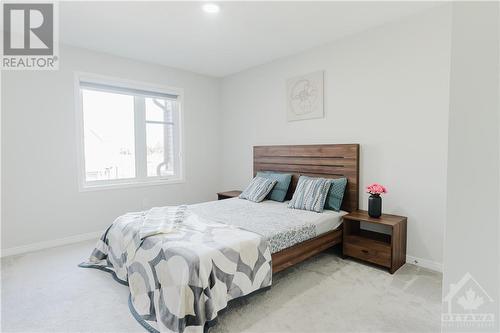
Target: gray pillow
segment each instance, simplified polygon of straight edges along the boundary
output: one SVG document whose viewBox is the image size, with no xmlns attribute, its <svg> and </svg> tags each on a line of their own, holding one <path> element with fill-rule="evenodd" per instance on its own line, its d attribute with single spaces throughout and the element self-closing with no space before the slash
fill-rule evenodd
<svg viewBox="0 0 500 333">
<path fill-rule="evenodd" d="M 278 181 L 260 177 L 255 177 L 243 192 L 239 196 L 239 198 L 244 199 L 255 202 L 260 202 L 265 199 L 265 198 L 276 184 Z"/>
<path fill-rule="evenodd" d="M 300 176 L 298 183 L 292 198 L 288 206 L 289 208 L 305 210 L 318 212 L 322 212 L 324 207 L 325 201 L 331 184 L 331 180 L 322 178 L 315 178 L 304 176 Z"/>
</svg>

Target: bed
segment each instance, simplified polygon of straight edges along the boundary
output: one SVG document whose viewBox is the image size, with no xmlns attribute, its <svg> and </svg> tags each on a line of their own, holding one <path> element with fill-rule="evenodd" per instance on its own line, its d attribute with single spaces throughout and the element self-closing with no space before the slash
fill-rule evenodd
<svg viewBox="0 0 500 333">
<path fill-rule="evenodd" d="M 111 273 L 118 282 L 129 285 L 130 291 L 129 306 L 133 315 L 144 328 L 151 332 L 202 332 L 215 323 L 219 311 L 225 308 L 230 300 L 247 296 L 270 287 L 272 283 L 272 275 L 342 242 L 342 214 L 358 209 L 359 145 L 355 144 L 333 145 L 279 146 L 254 146 L 254 174 L 260 171 L 274 171 L 292 173 L 292 180 L 286 198 L 291 199 L 300 175 L 328 178 L 346 177 L 348 181 L 340 212 L 328 211 L 321 213 L 289 209 L 285 203 L 267 201 L 256 203 L 237 198 L 185 206 L 154 208 L 146 212 L 129 213 L 119 217 L 104 233 L 93 252 L 89 261 L 79 266 L 100 269 Z M 167 214 L 175 223 L 160 232 L 144 229 L 145 224 L 153 224 Z"/>
<path fill-rule="evenodd" d="M 269 146 L 255 146 L 253 150 L 253 165 L 254 175 L 259 171 L 272 171 L 292 173 L 292 181 L 287 194 L 287 199 L 291 198 L 296 187 L 300 175 L 329 178 L 337 178 L 346 177 L 348 181 L 341 208 L 342 211 L 351 212 L 358 209 L 359 197 L 359 144 L 328 144 L 324 145 L 291 145 Z M 329 232 L 279 252 L 272 255 L 272 267 L 273 273 L 281 271 L 293 265 L 303 261 L 324 250 L 342 242 L 342 228 L 338 228 Z"/>
</svg>

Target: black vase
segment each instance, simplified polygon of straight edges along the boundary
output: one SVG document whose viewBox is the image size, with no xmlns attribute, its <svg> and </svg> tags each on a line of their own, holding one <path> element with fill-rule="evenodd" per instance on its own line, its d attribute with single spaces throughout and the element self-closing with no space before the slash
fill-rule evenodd
<svg viewBox="0 0 500 333">
<path fill-rule="evenodd" d="M 368 214 L 370 217 L 377 218 L 381 216 L 382 212 L 382 198 L 379 196 L 381 195 L 371 194 L 368 200 Z"/>
</svg>

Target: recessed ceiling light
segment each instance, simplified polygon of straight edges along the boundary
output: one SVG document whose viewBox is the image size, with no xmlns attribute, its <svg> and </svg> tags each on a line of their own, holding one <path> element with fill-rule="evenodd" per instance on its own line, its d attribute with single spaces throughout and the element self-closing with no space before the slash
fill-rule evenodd
<svg viewBox="0 0 500 333">
<path fill-rule="evenodd" d="M 206 3 L 208 4 L 204 4 L 202 8 L 206 13 L 214 14 L 219 12 L 220 11 L 220 7 L 216 4 L 212 3 Z"/>
</svg>

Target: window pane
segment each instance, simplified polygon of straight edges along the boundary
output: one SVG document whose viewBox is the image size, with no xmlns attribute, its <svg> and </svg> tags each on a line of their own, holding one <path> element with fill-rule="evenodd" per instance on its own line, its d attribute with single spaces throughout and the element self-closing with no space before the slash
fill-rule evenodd
<svg viewBox="0 0 500 333">
<path fill-rule="evenodd" d="M 174 175 L 173 156 L 173 125 L 169 124 L 147 123 L 146 126 L 147 148 L 147 177 L 162 176 Z"/>
<path fill-rule="evenodd" d="M 145 98 L 146 106 L 146 120 L 149 121 L 172 122 L 172 113 L 173 101 L 157 98 Z"/>
<path fill-rule="evenodd" d="M 134 123 L 134 96 L 82 89 L 84 126 L 85 163 L 86 181 L 121 179 L 135 177 L 135 146 Z"/>
</svg>

